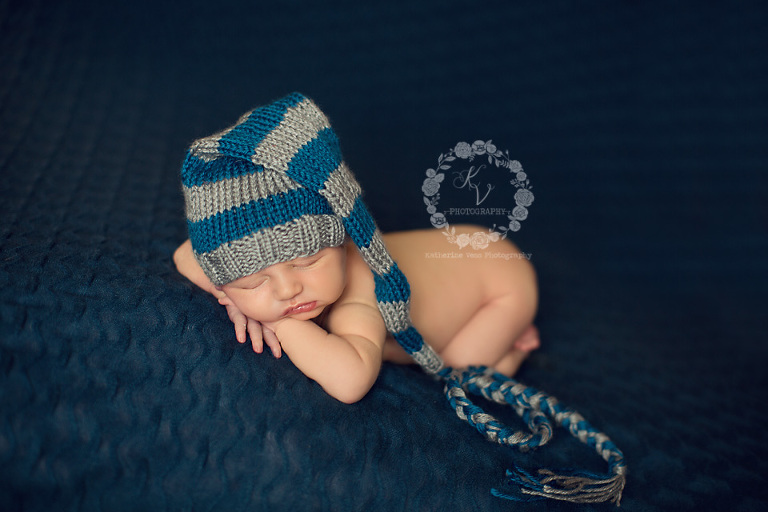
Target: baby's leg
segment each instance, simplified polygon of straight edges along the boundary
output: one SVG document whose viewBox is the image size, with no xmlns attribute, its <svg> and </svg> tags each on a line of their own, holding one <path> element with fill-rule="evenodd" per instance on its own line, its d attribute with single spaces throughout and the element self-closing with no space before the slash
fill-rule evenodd
<svg viewBox="0 0 768 512">
<path fill-rule="evenodd" d="M 513 343 L 513 348 L 493 366 L 499 372 L 508 376 L 513 376 L 517 371 L 522 363 L 533 350 L 537 349 L 540 345 L 540 341 L 538 329 L 534 325 L 530 325 Z"/>
<path fill-rule="evenodd" d="M 468 323 L 461 329 L 441 352 L 442 359 L 450 366 L 463 367 L 473 365 L 481 365 L 493 367 L 499 372 L 510 376 L 514 374 L 528 354 L 539 346 L 538 330 L 532 325 L 536 310 L 537 303 L 535 291 L 521 290 L 517 289 L 508 294 L 490 301 L 477 310 Z"/>
<path fill-rule="evenodd" d="M 475 364 L 480 364 L 493 367 L 496 371 L 509 376 L 513 376 L 517 371 L 522 363 L 532 351 L 538 348 L 540 344 L 538 328 L 531 324 L 512 343 L 511 349 L 500 357 L 497 362 L 493 363 L 478 360 Z M 414 360 L 392 337 L 388 337 L 385 342 L 383 353 L 383 360 L 397 364 L 415 364 Z M 467 364 L 454 364 L 454 366 L 467 366 Z M 443 351 L 440 356 L 445 358 L 445 351 Z"/>
<path fill-rule="evenodd" d="M 534 325 L 530 325 L 513 343 L 512 348 L 495 363 L 491 365 L 497 371 L 503 374 L 510 376 L 514 375 L 517 371 L 522 363 L 532 351 L 538 348 L 540 344 L 538 330 Z M 414 364 L 415 362 L 411 356 L 392 338 L 388 338 L 385 342 L 383 353 L 383 360 L 397 364 Z"/>
</svg>

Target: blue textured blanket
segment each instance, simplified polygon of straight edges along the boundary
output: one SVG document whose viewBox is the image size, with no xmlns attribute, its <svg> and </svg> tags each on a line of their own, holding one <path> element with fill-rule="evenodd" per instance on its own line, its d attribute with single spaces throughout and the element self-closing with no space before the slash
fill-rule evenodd
<svg viewBox="0 0 768 512">
<path fill-rule="evenodd" d="M 697 4 L 696 10 L 622 2 L 491 3 L 480 7 L 435 1 L 369 6 L 302 2 L 267 6 L 189 1 L 182 9 L 139 0 L 121 6 L 40 0 L 0 4 L 0 510 L 291 510 L 598 510 L 611 506 L 512 502 L 492 497 L 491 488 L 507 491 L 504 472 L 516 463 L 526 467 L 606 469 L 595 454 L 562 431 L 538 453 L 520 454 L 489 443 L 453 414 L 438 384 L 415 367 L 385 365 L 372 392 L 356 405 L 338 404 L 292 365 L 237 344 L 224 310 L 174 271 L 170 254 L 186 236 L 178 172 L 188 142 L 226 126 L 237 114 L 296 89 L 309 94 L 329 114 L 370 206 L 384 231 L 430 226 L 421 191 L 425 170 L 458 141 L 491 140 L 524 164 L 537 197 L 515 241 L 531 256 L 540 277 L 542 349 L 526 362 L 518 377 L 577 409 L 623 449 L 630 470 L 622 510 L 764 510 L 768 452 L 766 400 L 768 252 L 768 129 L 766 7 L 760 3 L 738 9 Z M 522 428 L 510 409 L 489 407 L 500 418 Z"/>
</svg>

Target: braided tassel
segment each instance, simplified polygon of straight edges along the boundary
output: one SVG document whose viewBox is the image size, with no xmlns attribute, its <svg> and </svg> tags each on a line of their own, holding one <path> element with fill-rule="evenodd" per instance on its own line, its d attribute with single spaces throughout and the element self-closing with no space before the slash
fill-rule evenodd
<svg viewBox="0 0 768 512">
<path fill-rule="evenodd" d="M 464 370 L 444 369 L 439 374 L 445 381 L 445 391 L 447 399 L 460 418 L 466 421 L 491 441 L 519 449 L 524 452 L 546 444 L 551 438 L 553 431 L 552 422 L 567 429 L 573 436 L 594 449 L 609 465 L 610 474 L 603 475 L 581 472 L 568 475 L 560 475 L 548 470 L 539 470 L 538 475 L 534 475 L 517 466 L 506 473 L 510 484 L 518 485 L 523 496 L 508 494 L 492 489 L 493 496 L 519 501 L 527 501 L 546 498 L 581 503 L 593 503 L 609 501 L 619 504 L 625 483 L 626 467 L 622 453 L 606 435 L 596 430 L 578 413 L 563 406 L 553 397 L 485 367 L 473 367 Z M 530 433 L 512 430 L 469 400 L 466 391 L 496 402 L 510 405 L 529 427 Z"/>
</svg>

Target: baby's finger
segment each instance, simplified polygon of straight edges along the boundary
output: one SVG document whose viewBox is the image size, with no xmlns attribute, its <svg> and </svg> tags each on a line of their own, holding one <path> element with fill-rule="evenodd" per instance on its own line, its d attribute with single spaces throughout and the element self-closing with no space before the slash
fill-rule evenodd
<svg viewBox="0 0 768 512">
<path fill-rule="evenodd" d="M 236 338 L 239 343 L 244 343 L 246 340 L 247 318 L 241 313 L 237 310 L 233 308 L 227 307 L 227 312 L 230 319 L 233 323 L 235 327 Z"/>
<path fill-rule="evenodd" d="M 266 327 L 263 327 L 263 338 L 267 345 L 270 349 L 276 358 L 280 358 L 282 353 L 280 344 L 277 338 L 275 333 L 270 329 Z"/>
<path fill-rule="evenodd" d="M 252 345 L 254 352 L 258 353 L 262 353 L 263 349 L 262 332 L 262 327 L 260 323 L 251 319 L 247 319 L 247 330 L 250 335 Z"/>
<path fill-rule="evenodd" d="M 235 321 L 235 326 L 236 336 L 239 343 L 245 343 L 247 336 L 247 320 L 243 315 L 239 315 Z"/>
</svg>

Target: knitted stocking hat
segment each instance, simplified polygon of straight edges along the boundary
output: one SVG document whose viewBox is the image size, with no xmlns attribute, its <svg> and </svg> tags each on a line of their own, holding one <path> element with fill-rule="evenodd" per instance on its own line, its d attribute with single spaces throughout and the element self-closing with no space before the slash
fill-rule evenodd
<svg viewBox="0 0 768 512">
<path fill-rule="evenodd" d="M 343 161 L 337 138 L 324 114 L 310 99 L 295 93 L 243 115 L 234 126 L 191 144 L 181 171 L 190 241 L 197 261 L 213 283 L 219 286 L 259 271 L 271 265 L 316 253 L 323 248 L 340 246 L 348 235 L 373 273 L 377 302 L 388 331 L 425 371 L 446 381 L 445 394 L 457 414 L 493 441 L 526 451 L 548 442 L 552 432 L 551 420 L 594 448 L 610 464 L 610 475 L 559 476 L 542 469 L 537 476 L 520 469 L 508 473 L 510 481 L 520 486 L 527 499 L 536 496 L 579 502 L 618 501 L 625 482 L 623 455 L 605 435 L 592 428 L 579 414 L 560 405 L 555 399 L 486 368 L 455 370 L 446 366 L 411 324 L 409 309 L 410 290 L 408 282 L 384 246 L 380 232 L 362 199 L 360 186 Z M 532 429 L 532 434 L 512 431 L 468 400 L 465 390 L 513 407 Z M 516 499 L 521 497 L 494 490 L 496 496 Z"/>
<path fill-rule="evenodd" d="M 377 300 L 387 328 L 415 360 L 431 374 L 442 369 L 442 362 L 411 325 L 409 314 L 409 284 L 385 248 L 381 235 L 361 197 L 360 186 L 343 161 L 338 141 L 325 116 L 312 101 L 297 92 L 282 99 L 243 115 L 236 125 L 220 133 L 196 141 L 189 150 L 182 169 L 182 175 L 190 239 L 195 257 L 206 274 L 216 286 L 225 284 L 274 264 L 313 254 L 323 248 L 341 245 L 347 233 L 374 274 Z"/>
</svg>

